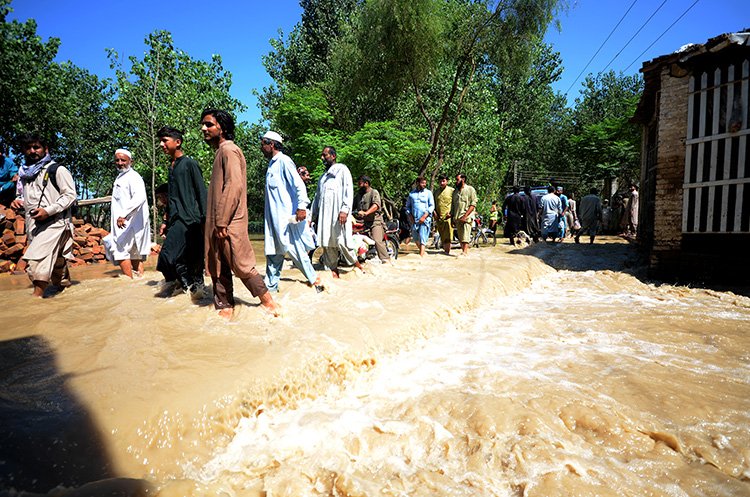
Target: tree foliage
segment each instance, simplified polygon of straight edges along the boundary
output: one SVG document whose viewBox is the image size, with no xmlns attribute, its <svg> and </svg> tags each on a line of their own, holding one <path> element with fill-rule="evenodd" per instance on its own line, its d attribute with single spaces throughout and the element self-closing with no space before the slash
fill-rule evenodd
<svg viewBox="0 0 750 497">
<path fill-rule="evenodd" d="M 149 181 L 153 200 L 155 187 L 166 181 L 168 173 L 168 161 L 161 150 L 156 133 L 162 125 L 169 125 L 185 132 L 184 151 L 205 166 L 212 163 L 213 154 L 203 142 L 199 129 L 200 113 L 207 108 L 216 108 L 236 112 L 244 109 L 240 102 L 230 96 L 231 74 L 223 68 L 220 56 L 214 55 L 210 61 L 195 60 L 183 51 L 174 47 L 171 35 L 168 31 L 156 31 L 144 39 L 147 49 L 142 59 L 132 56 L 128 58 L 129 70 L 125 68 L 114 50 L 108 50 L 111 66 L 117 72 L 113 90 L 115 97 L 109 109 L 111 118 L 118 126 L 113 130 L 121 146 L 127 146 L 134 154 L 134 167 Z M 156 213 L 154 206 L 154 232 L 157 228 Z M 211 171 L 204 167 L 204 176 L 208 177 Z"/>
<path fill-rule="evenodd" d="M 79 195 L 87 195 L 96 190 L 106 181 L 107 173 L 102 167 L 102 144 L 106 142 L 108 122 L 104 108 L 109 97 L 105 82 L 69 62 L 59 63 L 54 61 L 60 45 L 60 39 L 51 38 L 45 42 L 36 34 L 36 23 L 32 18 L 23 23 L 7 19 L 10 9 L 8 0 L 0 0 L 0 65 L 5 73 L 0 80 L 0 138 L 19 152 L 16 140 L 20 134 L 36 131 L 47 139 L 56 158 L 71 170 L 79 189 Z"/>
<path fill-rule="evenodd" d="M 580 96 L 577 100 L 573 118 L 574 133 L 571 138 L 571 152 L 574 156 L 575 163 L 573 168 L 583 178 L 590 181 L 606 179 L 617 179 L 626 184 L 639 178 L 641 137 L 639 127 L 629 121 L 634 112 L 642 91 L 642 79 L 638 76 L 625 76 L 611 71 L 607 73 L 586 77 Z"/>
</svg>

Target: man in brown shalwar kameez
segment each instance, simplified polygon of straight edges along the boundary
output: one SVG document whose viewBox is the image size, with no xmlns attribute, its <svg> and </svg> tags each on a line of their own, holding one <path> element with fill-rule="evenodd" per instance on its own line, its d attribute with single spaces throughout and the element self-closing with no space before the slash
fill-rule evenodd
<svg viewBox="0 0 750 497">
<path fill-rule="evenodd" d="M 239 278 L 252 294 L 260 299 L 261 307 L 277 316 L 277 307 L 255 266 L 256 258 L 248 236 L 247 190 L 246 181 L 246 162 L 242 151 L 233 141 L 235 128 L 233 118 L 226 111 L 207 109 L 202 113 L 201 123 L 204 139 L 215 151 L 213 169 L 208 192 L 205 234 L 206 268 L 212 279 L 214 296 L 214 304 L 221 317 L 230 318 L 233 314 L 234 305 L 232 273 Z"/>
</svg>

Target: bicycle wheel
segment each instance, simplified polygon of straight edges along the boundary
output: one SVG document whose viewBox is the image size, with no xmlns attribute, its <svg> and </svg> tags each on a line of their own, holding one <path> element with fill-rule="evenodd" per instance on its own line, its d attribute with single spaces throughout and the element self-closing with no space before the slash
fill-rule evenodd
<svg viewBox="0 0 750 497">
<path fill-rule="evenodd" d="M 491 245 L 495 246 L 496 244 L 496 234 L 495 232 L 491 230 L 487 230 L 486 235 L 488 240 Z"/>
<path fill-rule="evenodd" d="M 386 247 L 390 258 L 394 260 L 398 258 L 399 248 L 398 244 L 393 238 L 389 237 L 385 240 Z"/>
<path fill-rule="evenodd" d="M 477 231 L 472 234 L 472 237 L 470 245 L 470 246 L 475 247 L 479 247 L 479 243 L 480 233 Z"/>
</svg>

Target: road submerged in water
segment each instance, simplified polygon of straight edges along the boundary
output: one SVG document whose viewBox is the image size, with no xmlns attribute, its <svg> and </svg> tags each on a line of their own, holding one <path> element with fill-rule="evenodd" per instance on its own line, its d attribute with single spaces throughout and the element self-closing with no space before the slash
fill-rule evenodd
<svg viewBox="0 0 750 497">
<path fill-rule="evenodd" d="M 424 262 L 412 254 L 364 278 L 348 278 L 325 295 L 334 302 L 374 282 L 373 298 L 351 300 L 344 315 L 325 317 L 335 310 L 295 286 L 281 299 L 288 313 L 281 323 L 265 322 L 248 336 L 244 326 L 258 317 L 243 309 L 241 320 L 226 327 L 205 317 L 208 310 L 179 301 L 138 301 L 132 305 L 171 308 L 154 333 L 138 330 L 155 351 L 133 345 L 127 319 L 110 326 L 99 336 L 85 334 L 91 344 L 75 353 L 93 352 L 104 365 L 116 350 L 142 365 L 111 368 L 110 376 L 131 372 L 130 381 L 150 391 L 144 399 L 133 399 L 125 413 L 107 420 L 124 432 L 135 427 L 152 440 L 150 448 L 135 447 L 143 437 L 113 434 L 104 440 L 124 439 L 131 445 L 128 454 L 146 456 L 147 480 L 124 495 L 184 495 L 495 495 L 499 496 L 606 495 L 748 495 L 750 491 L 748 416 L 750 409 L 749 299 L 732 293 L 644 283 L 629 273 L 639 274 L 634 253 L 628 245 L 605 239 L 604 244 L 541 246 L 520 251 L 569 269 L 554 271 L 501 247 L 477 251 L 464 261 L 431 254 Z M 185 421 L 191 401 L 180 395 L 164 395 L 172 413 L 139 425 L 138 407 L 158 407 L 159 386 L 146 386 L 145 370 L 184 386 L 208 367 L 232 371 L 215 379 L 239 378 L 237 389 L 247 388 L 244 360 L 254 358 L 256 367 L 270 368 L 286 353 L 301 359 L 292 343 L 302 341 L 309 351 L 327 355 L 328 377 L 315 377 L 310 371 L 282 376 L 281 390 L 244 396 L 223 384 L 224 407 L 210 410 L 194 428 Z M 469 279 L 459 290 L 465 294 L 442 307 L 430 289 Z M 373 327 L 395 311 L 400 314 L 388 324 L 415 329 L 415 334 L 393 329 L 399 340 L 381 337 Z M 125 388 L 104 373 L 91 372 L 97 390 Z M 104 406 L 117 406 L 124 396 L 118 395 L 90 410 L 100 427 Z M 320 324 L 298 315 L 289 307 L 297 304 L 309 314 L 318 302 Z M 167 445 L 183 445 L 177 468 L 157 459 L 175 456 Z M 165 342 L 190 339 L 198 325 L 205 336 L 178 349 Z M 101 281 L 89 287 L 81 289 L 112 302 Z M 120 298 L 143 293 L 116 280 Z M 397 275 L 407 284 L 408 290 L 383 287 Z M 57 345 L 52 335 L 49 350 L 69 356 L 73 351 Z M 432 311 L 420 314 L 418 295 L 429 300 Z M 205 386 L 196 381 L 192 393 L 206 398 Z M 114 462 L 105 477 L 125 476 Z M 237 340 L 258 342 L 244 354 Z M 274 335 L 300 330 L 288 342 Z M 71 388 L 76 397 L 88 397 L 87 388 Z M 188 330 L 173 322 L 179 314 Z M 192 429 L 202 430 L 203 436 L 189 436 Z M 227 358 L 226 350 L 236 351 L 237 358 Z M 126 476 L 140 477 L 136 468 Z M 104 444 L 116 453 L 116 444 Z"/>
</svg>

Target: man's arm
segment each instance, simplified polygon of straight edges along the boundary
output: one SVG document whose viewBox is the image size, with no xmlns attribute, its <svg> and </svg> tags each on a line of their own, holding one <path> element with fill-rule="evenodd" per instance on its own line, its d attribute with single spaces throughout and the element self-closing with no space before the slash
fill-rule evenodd
<svg viewBox="0 0 750 497">
<path fill-rule="evenodd" d="M 368 216 L 380 210 L 382 201 L 380 195 L 378 191 L 373 189 L 371 199 L 371 204 L 366 211 L 359 211 L 359 215 L 362 217 Z M 355 205 L 357 204 L 355 201 Z"/>
<path fill-rule="evenodd" d="M 202 220 L 205 221 L 207 205 L 207 189 L 199 166 L 197 162 L 191 159 L 189 163 L 189 167 L 188 169 L 194 191 L 194 196 L 199 208 L 200 215 Z"/>
<path fill-rule="evenodd" d="M 131 194 L 130 199 L 124 199 L 124 213 L 121 217 L 126 219 L 130 219 L 140 207 L 147 203 L 147 196 L 144 182 L 141 176 L 133 171 L 132 174 L 128 174 L 130 177 L 128 183 L 128 188 Z"/>
<path fill-rule="evenodd" d="M 348 215 L 351 211 L 353 200 L 353 183 L 350 171 L 346 167 L 343 168 L 342 187 L 343 190 L 342 195 L 342 204 L 339 210 L 339 221 L 342 225 L 346 223 Z"/>
</svg>

